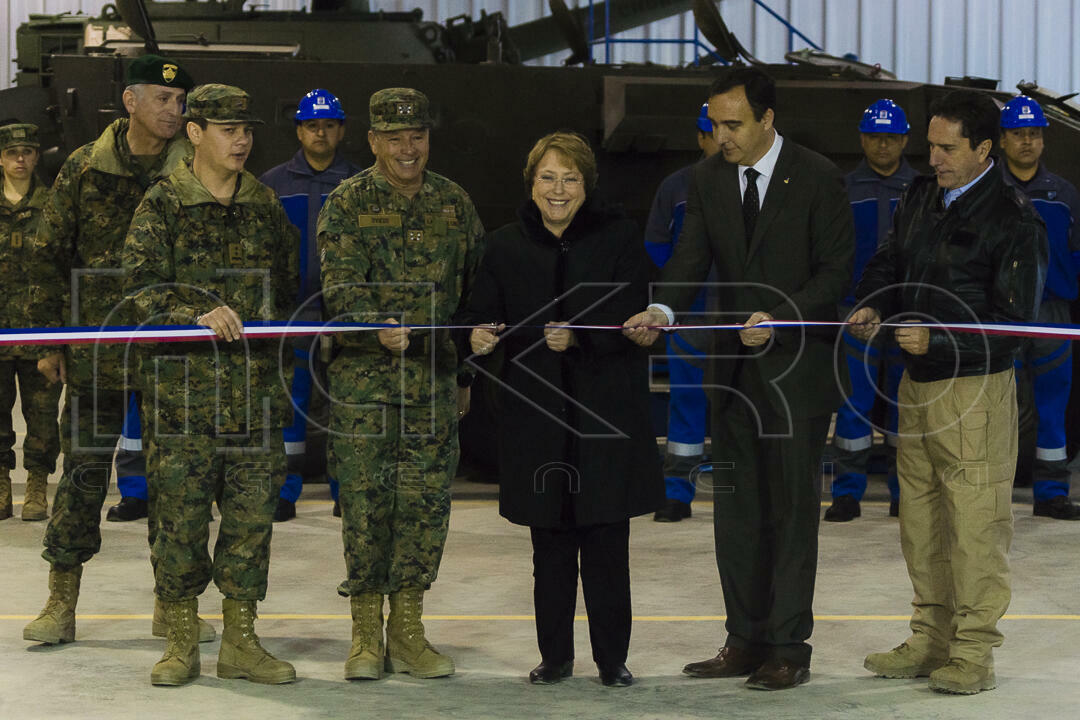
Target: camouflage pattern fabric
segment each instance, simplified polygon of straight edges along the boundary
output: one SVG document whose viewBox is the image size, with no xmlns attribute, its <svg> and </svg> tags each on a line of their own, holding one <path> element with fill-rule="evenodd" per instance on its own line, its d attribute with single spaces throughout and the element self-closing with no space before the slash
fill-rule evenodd
<svg viewBox="0 0 1080 720">
<path fill-rule="evenodd" d="M 38 126 L 27 123 L 10 123 L 0 127 L 0 151 L 12 147 L 26 147 L 39 148 Z"/>
<path fill-rule="evenodd" d="M 102 508 L 108 491 L 114 449 L 122 424 L 127 394 L 120 390 L 82 388 L 69 384 L 66 388 L 65 403 L 60 426 L 75 429 L 75 439 L 69 431 L 61 434 L 61 448 L 64 454 L 63 472 L 57 486 L 52 514 L 45 532 L 43 558 L 51 564 L 63 569 L 71 569 L 88 561 L 99 551 L 101 543 L 100 525 Z M 154 529 L 153 509 L 151 505 L 149 526 L 151 537 Z"/>
<path fill-rule="evenodd" d="M 26 434 L 23 444 L 23 466 L 29 472 L 52 473 L 55 468 L 60 445 L 57 421 L 58 405 L 61 387 L 58 383 L 51 385 L 37 369 L 37 359 L 20 359 L 16 360 L 0 360 L 0 457 L 0 467 L 15 469 L 15 453 L 12 448 L 16 439 L 13 428 L 12 411 L 15 401 L 15 381 L 17 375 L 22 412 L 26 423 Z"/>
<path fill-rule="evenodd" d="M 31 180 L 30 191 L 14 206 L 0 192 L 0 278 L 4 278 L 4 297 L 0 307 L 0 328 L 24 328 L 33 326 L 31 309 L 42 302 L 40 288 L 29 281 L 38 270 L 33 252 L 33 247 L 43 212 L 49 196 L 49 189 L 34 175 Z M 31 346 L 0 346 L 0 359 L 12 360 L 22 357 L 35 359 L 41 356 L 39 349 Z M 3 174 L 0 170 L 0 189 L 4 181 Z"/>
<path fill-rule="evenodd" d="M 285 458 L 279 437 L 267 437 L 265 447 L 236 452 L 231 441 L 196 435 L 166 437 L 159 434 L 150 437 L 147 460 L 151 506 L 159 508 L 157 534 L 152 540 L 156 595 L 166 602 L 195 598 L 204 591 L 211 579 L 226 598 L 262 601 L 266 594 L 273 512 L 285 470 Z M 221 513 L 218 535 L 212 559 L 208 550 L 211 505 L 217 499 Z"/>
<path fill-rule="evenodd" d="M 133 214 L 147 188 L 192 151 L 187 139 L 171 141 L 148 169 L 131 154 L 126 138 L 129 119 L 120 119 L 112 123 L 97 140 L 74 151 L 64 163 L 45 204 L 32 251 L 28 277 L 32 278 L 28 315 L 31 326 L 49 326 L 130 324 L 133 318 L 124 309 L 120 252 Z M 54 565 L 67 569 L 88 561 L 100 548 L 101 509 L 106 496 L 113 455 L 127 403 L 124 391 L 127 355 L 125 346 L 89 345 L 59 347 L 35 346 L 37 358 L 63 350 L 67 364 L 67 403 L 61 419 L 61 446 L 64 453 L 63 476 L 58 484 L 53 513 L 45 533 L 43 557 Z M 151 506 L 149 527 L 153 536 L 154 511 Z"/>
<path fill-rule="evenodd" d="M 331 461 L 339 479 L 347 578 L 337 589 L 341 595 L 349 596 L 367 592 L 389 594 L 405 587 L 428 587 L 436 580 L 447 535 L 451 503 L 450 486 L 459 458 L 456 412 L 447 414 L 441 408 L 382 405 L 364 408 L 338 403 L 331 408 Z"/>
<path fill-rule="evenodd" d="M 290 418 L 291 345 L 277 341 L 231 342 L 140 347 L 138 379 L 145 389 L 144 435 L 149 441 L 147 464 L 151 507 L 157 507 L 157 532 L 152 542 L 157 596 L 168 601 L 188 599 L 200 594 L 211 579 L 228 598 L 260 601 L 265 595 L 273 510 L 286 469 L 279 431 Z M 299 236 L 273 192 L 245 171 L 239 177 L 230 206 L 220 204 L 185 164 L 149 191 L 136 212 L 122 252 L 128 295 L 139 321 L 157 324 L 193 324 L 200 315 L 226 304 L 245 321 L 287 320 L 294 308 L 298 284 L 297 250 Z M 207 551 L 211 505 L 216 497 L 222 514 L 213 560 Z"/>
<path fill-rule="evenodd" d="M 381 322 L 390 317 L 410 324 L 449 324 L 471 289 L 482 253 L 483 227 L 468 195 L 454 182 L 427 170 L 421 190 L 411 200 L 396 192 L 375 168 L 370 168 L 339 185 L 329 196 L 318 219 L 318 235 L 325 304 L 331 321 Z M 347 402 L 422 405 L 452 405 L 458 361 L 456 349 L 447 331 L 410 333 L 410 347 L 404 354 L 388 352 L 372 332 L 337 336 L 344 350 L 331 367 L 334 400 Z"/>
<path fill-rule="evenodd" d="M 344 594 L 372 591 L 388 593 L 406 586 L 428 586 L 437 576 L 449 515 L 449 484 L 457 463 L 456 391 L 457 351 L 447 332 L 412 332 L 406 353 L 387 352 L 372 331 L 342 338 L 342 350 L 328 370 L 332 401 L 330 468 L 339 481 L 348 579 L 338 589 Z M 342 183 L 328 198 L 317 223 L 325 303 L 331 320 L 380 322 L 389 317 L 412 324 L 448 324 L 463 305 L 475 278 L 482 250 L 483 229 L 471 200 L 457 184 L 426 170 L 421 190 L 411 200 L 396 192 L 374 167 Z"/>
<path fill-rule="evenodd" d="M 423 93 L 411 88 L 394 87 L 382 89 L 372 94 L 369 100 L 369 109 L 370 129 L 379 132 L 390 132 L 404 129 L 429 128 L 434 125 L 428 98 Z"/>
<path fill-rule="evenodd" d="M 230 207 L 220 204 L 185 165 L 150 190 L 136 212 L 122 253 L 129 297 L 139 322 L 154 324 L 195 324 L 198 317 L 221 305 L 229 306 L 245 321 L 289 320 L 294 310 L 298 285 L 298 234 L 273 192 L 244 171 Z M 139 348 L 138 385 L 144 389 L 146 434 L 240 435 L 266 428 L 282 429 L 291 419 L 290 387 L 292 362 L 291 344 L 273 340 L 249 342 L 185 344 L 181 349 L 172 344 Z"/>
<path fill-rule="evenodd" d="M 49 385 L 36 368 L 38 354 L 33 347 L 3 346 L 0 351 L 0 467 L 15 468 L 14 435 L 11 412 L 15 401 L 17 376 L 20 391 L 21 407 L 28 429 L 23 443 L 25 470 L 50 473 L 54 470 L 59 449 L 57 418 L 60 385 Z M 14 206 L 0 193 L 0 278 L 13 280 L 5 283 L 5 299 L 0 305 L 0 328 L 24 328 L 31 326 L 28 308 L 35 302 L 33 286 L 28 282 L 19 285 L 18 280 L 28 278 L 32 269 L 31 246 L 49 190 L 33 175 L 29 192 Z M 0 187 L 3 187 L 3 175 L 0 171 Z"/>
<path fill-rule="evenodd" d="M 128 119 L 114 121 L 97 140 L 74 151 L 64 163 L 45 206 L 33 249 L 34 262 L 29 276 L 35 280 L 30 317 L 33 326 L 90 326 L 131 324 L 131 316 L 123 307 L 123 275 L 119 257 L 132 215 L 148 187 L 178 165 L 191 150 L 187 139 L 171 141 L 149 169 L 132 156 L 126 140 Z M 68 382 L 81 388 L 123 389 L 125 347 L 91 344 L 66 347 Z M 55 352 L 58 348 L 37 347 L 38 358 Z"/>
<path fill-rule="evenodd" d="M 203 119 L 210 123 L 233 124 L 237 123 L 264 124 L 263 120 L 254 115 L 250 107 L 251 99 L 247 92 L 238 87 L 216 83 L 199 85 L 186 96 L 186 111 L 183 116 L 188 120 Z"/>
</svg>

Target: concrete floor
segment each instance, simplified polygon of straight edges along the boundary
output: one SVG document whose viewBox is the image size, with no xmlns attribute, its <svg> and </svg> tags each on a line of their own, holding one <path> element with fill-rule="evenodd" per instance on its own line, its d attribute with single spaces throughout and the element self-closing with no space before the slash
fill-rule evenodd
<svg viewBox="0 0 1080 720">
<path fill-rule="evenodd" d="M 454 657 L 459 671 L 450 679 L 420 681 L 400 676 L 373 682 L 346 682 L 340 677 L 349 646 L 348 602 L 334 591 L 343 574 L 339 520 L 331 516 L 327 486 L 311 486 L 299 504 L 297 520 L 275 526 L 269 593 L 257 628 L 269 650 L 295 664 L 300 681 L 290 686 L 268 687 L 215 677 L 217 642 L 202 646 L 202 679 L 184 688 L 152 688 L 147 679 L 165 644 L 150 635 L 152 592 L 144 523 L 103 523 L 103 550 L 84 570 L 76 643 L 48 648 L 23 642 L 20 629 L 37 614 L 47 596 L 47 565 L 38 556 L 45 524 L 6 520 L 0 526 L 0 718 L 226 717 L 231 719 L 378 716 L 392 718 L 837 718 L 1075 718 L 1080 695 L 1076 664 L 1080 642 L 1080 553 L 1076 552 L 1080 525 L 1031 517 L 1030 504 L 1017 503 L 1012 608 L 1002 626 L 1007 642 L 997 653 L 998 689 L 969 698 L 930 693 L 922 680 L 885 680 L 869 676 L 861 667 L 865 653 L 889 649 L 904 639 L 911 591 L 899 550 L 897 521 L 888 517 L 885 502 L 864 502 L 864 517 L 849 524 L 822 523 L 812 681 L 799 689 L 771 694 L 745 690 L 741 680 L 694 680 L 679 674 L 684 663 L 712 656 L 723 639 L 723 605 L 713 557 L 710 504 L 696 501 L 693 518 L 677 524 L 658 524 L 645 517 L 633 520 L 631 551 L 635 621 L 629 664 L 637 679 L 630 689 L 608 689 L 599 684 L 591 659 L 585 618 L 578 621 L 576 676 L 555 687 L 532 687 L 524 677 L 538 659 L 532 620 L 529 532 L 499 518 L 492 487 L 458 482 L 442 574 L 428 595 L 426 624 L 431 642 Z M 221 631 L 220 596 L 212 586 L 201 599 L 202 614 Z M 871 496 L 884 500 L 884 486 L 874 481 Z M 17 503 L 25 488 L 15 485 Z"/>
</svg>

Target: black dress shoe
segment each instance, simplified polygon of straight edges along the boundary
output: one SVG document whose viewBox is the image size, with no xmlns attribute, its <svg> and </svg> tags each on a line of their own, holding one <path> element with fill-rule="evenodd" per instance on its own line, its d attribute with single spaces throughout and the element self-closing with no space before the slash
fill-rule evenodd
<svg viewBox="0 0 1080 720">
<path fill-rule="evenodd" d="M 332 511 L 332 516 L 337 517 L 341 517 L 341 511 L 340 504 L 339 500 L 335 499 Z"/>
<path fill-rule="evenodd" d="M 283 498 L 279 498 L 273 516 L 273 522 L 279 522 L 288 521 L 296 516 L 295 504 Z"/>
<path fill-rule="evenodd" d="M 604 686 L 615 687 L 627 687 L 633 684 L 633 676 L 624 663 L 617 666 L 608 668 L 600 667 L 599 672 L 600 680 Z"/>
<path fill-rule="evenodd" d="M 550 663 L 543 661 L 529 673 L 529 681 L 533 684 L 547 685 L 559 683 L 562 679 L 567 678 L 572 676 L 573 668 L 573 660 L 569 660 L 562 663 Z"/>
<path fill-rule="evenodd" d="M 889 517 L 899 517 L 899 501 L 896 499 L 891 499 L 889 507 Z"/>
<path fill-rule="evenodd" d="M 682 672 L 687 675 L 700 678 L 719 678 L 749 675 L 760 667 L 765 660 L 760 653 L 734 647 L 723 647 L 713 659 L 688 664 L 683 668 Z"/>
<path fill-rule="evenodd" d="M 120 502 L 109 508 L 106 517 L 106 521 L 119 522 L 131 521 L 148 517 L 148 508 L 147 501 L 143 499 L 135 497 L 123 497 Z"/>
<path fill-rule="evenodd" d="M 760 690 L 779 690 L 793 688 L 808 681 L 810 676 L 809 666 L 782 659 L 773 658 L 767 661 L 749 676 L 745 684 L 748 688 Z"/>
<path fill-rule="evenodd" d="M 834 496 L 832 504 L 826 511 L 824 515 L 824 520 L 831 522 L 847 522 L 861 516 L 861 511 L 860 502 L 852 496 L 848 495 Z"/>
<path fill-rule="evenodd" d="M 1033 507 L 1033 512 L 1034 516 L 1042 516 L 1062 520 L 1080 520 L 1080 507 L 1072 503 L 1067 496 L 1058 496 L 1046 501 L 1035 501 Z"/>
<path fill-rule="evenodd" d="M 659 522 L 677 522 L 685 518 L 691 517 L 691 505 L 677 500 L 668 498 L 663 506 L 654 513 L 654 521 Z"/>
</svg>

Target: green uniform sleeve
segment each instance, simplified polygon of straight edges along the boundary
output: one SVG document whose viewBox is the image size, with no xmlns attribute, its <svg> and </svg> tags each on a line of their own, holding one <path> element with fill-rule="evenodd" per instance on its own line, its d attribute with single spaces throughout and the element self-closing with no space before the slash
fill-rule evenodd
<svg viewBox="0 0 1080 720">
<path fill-rule="evenodd" d="M 76 240 L 78 233 L 77 203 L 79 188 L 82 151 L 76 151 L 65 161 L 48 195 L 37 231 L 32 241 L 30 280 L 33 287 L 31 294 L 38 301 L 27 309 L 30 322 L 35 327 L 54 327 L 70 325 L 70 283 L 71 271 L 77 252 Z M 61 346 L 39 346 L 36 351 L 40 358 L 62 350 Z"/>
<path fill-rule="evenodd" d="M 461 319 L 465 316 L 471 295 L 477 279 L 485 247 L 485 232 L 481 221 L 473 203 L 467 198 L 464 204 L 468 208 L 465 220 L 466 228 L 466 244 L 460 297 L 457 310 L 454 315 L 454 324 L 462 324 Z M 464 363 L 464 359 L 470 355 L 469 338 L 470 331 L 466 330 L 454 331 L 453 338 L 458 351 L 458 360 L 457 383 L 459 387 L 468 387 L 475 378 L 475 369 Z"/>
</svg>

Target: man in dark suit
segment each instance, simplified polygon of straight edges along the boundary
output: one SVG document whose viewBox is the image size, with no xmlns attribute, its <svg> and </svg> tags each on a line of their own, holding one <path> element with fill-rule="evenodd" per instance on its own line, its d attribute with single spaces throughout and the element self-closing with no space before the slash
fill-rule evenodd
<svg viewBox="0 0 1080 720">
<path fill-rule="evenodd" d="M 720 331 L 716 335 L 711 367 L 715 544 L 728 619 L 726 644 L 715 658 L 687 665 L 683 672 L 694 677 L 749 676 L 747 687 L 770 690 L 794 687 L 809 679 L 810 645 L 820 500 L 820 460 L 831 417 L 848 383 L 844 366 L 832 363 L 836 330 L 758 327 L 769 320 L 836 320 L 836 307 L 849 284 L 854 252 L 853 222 L 838 169 L 824 157 L 783 138 L 774 130 L 775 84 L 765 73 L 753 68 L 737 68 L 718 78 L 709 90 L 709 114 L 721 153 L 697 165 L 691 180 L 686 217 L 679 245 L 663 270 L 653 306 L 627 320 L 624 332 L 637 343 L 650 346 L 657 336 L 656 326 L 672 323 L 675 311 L 688 309 L 712 265 L 717 270 L 720 313 L 745 325 L 738 333 Z"/>
</svg>

